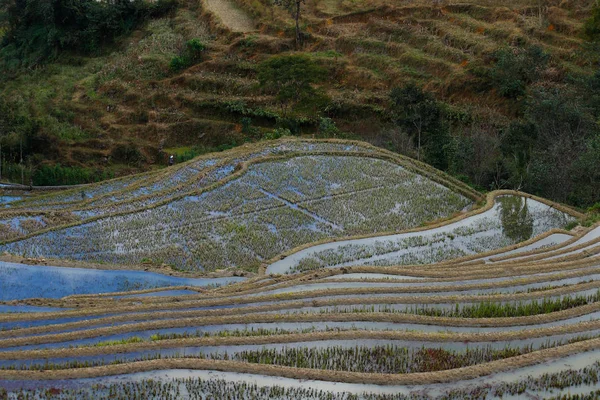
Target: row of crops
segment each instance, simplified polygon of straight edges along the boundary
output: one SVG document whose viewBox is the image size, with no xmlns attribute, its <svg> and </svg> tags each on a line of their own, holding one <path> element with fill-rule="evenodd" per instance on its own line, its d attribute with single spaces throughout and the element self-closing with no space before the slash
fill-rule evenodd
<svg viewBox="0 0 600 400">
<path fill-rule="evenodd" d="M 600 226 L 565 231 L 581 214 L 558 205 L 515 192 L 492 192 L 485 205 L 477 195 L 448 178 L 401 159 L 392 159 L 368 146 L 335 143 L 285 141 L 194 160 L 187 164 L 146 176 L 147 183 L 131 177 L 132 190 L 119 189 L 117 181 L 87 187 L 90 198 L 77 198 L 77 193 L 59 193 L 12 202 L 3 215 L 21 218 L 62 208 L 76 210 L 81 221 L 2 244 L 3 250 L 28 256 L 110 263 L 112 268 L 138 264 L 144 258 L 193 271 L 260 265 L 262 271 L 239 278 L 168 277 L 146 271 L 91 271 L 83 269 L 0 264 L 0 306 L 30 312 L 3 312 L 0 307 L 0 399 L 273 399 L 382 400 L 520 398 L 593 399 L 600 392 Z M 155 188 L 163 173 L 187 183 L 162 192 Z M 215 181 L 204 188 L 192 187 L 207 177 Z"/>
<path fill-rule="evenodd" d="M 76 295 L 47 301 L 48 305 L 60 308 L 71 304 L 71 310 L 23 314 L 0 314 L 0 383 L 6 397 L 33 396 L 37 398 L 205 398 L 260 399 L 279 398 L 338 399 L 519 398 L 523 396 L 562 398 L 583 394 L 592 398 L 598 388 L 598 346 L 600 342 L 600 262 L 597 227 L 551 246 L 531 246 L 551 235 L 543 236 L 527 245 L 528 251 L 506 248 L 474 257 L 435 264 L 406 266 L 353 266 L 323 269 L 298 274 L 259 276 L 243 282 L 192 295 L 160 296 L 161 291 L 141 291 L 146 297 Z M 485 292 L 494 286 L 505 291 Z M 84 307 L 72 306 L 86 299 Z"/>
<path fill-rule="evenodd" d="M 139 264 L 143 258 L 184 270 L 207 271 L 232 267 L 256 271 L 260 265 L 279 254 L 305 244 L 330 238 L 400 231 L 417 227 L 431 221 L 450 217 L 470 207 L 478 196 L 459 184 L 459 192 L 442 184 L 446 178 L 439 174 L 421 175 L 408 160 L 391 156 L 365 145 L 328 142 L 287 140 L 268 145 L 256 145 L 194 160 L 181 166 L 146 175 L 144 180 L 134 177 L 78 190 L 82 197 L 77 200 L 76 194 L 55 194 L 14 202 L 0 214 L 0 226 L 5 232 L 1 250 L 27 257 L 47 257 L 127 265 Z M 61 214 L 64 223 L 48 223 L 48 215 Z"/>
</svg>

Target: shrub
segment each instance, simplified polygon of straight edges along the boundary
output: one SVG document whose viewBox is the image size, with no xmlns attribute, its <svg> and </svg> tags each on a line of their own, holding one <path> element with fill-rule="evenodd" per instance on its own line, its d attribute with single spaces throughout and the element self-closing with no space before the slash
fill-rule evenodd
<svg viewBox="0 0 600 400">
<path fill-rule="evenodd" d="M 190 61 L 195 62 L 201 59 L 202 52 L 204 52 L 206 48 L 204 44 L 198 39 L 190 39 L 186 44 L 186 53 Z"/>
<path fill-rule="evenodd" d="M 510 48 L 504 48 L 497 51 L 494 56 L 496 61 L 490 72 L 490 79 L 500 95 L 510 98 L 516 98 L 524 96 L 526 92 L 527 85 L 538 80 L 542 71 L 545 69 L 549 59 L 549 55 L 545 53 L 541 47 L 537 46 L 531 46 L 525 49 L 520 47 Z"/>
<path fill-rule="evenodd" d="M 586 21 L 583 27 L 583 37 L 587 40 L 592 42 L 596 42 L 600 41 L 600 3 L 596 3 L 592 10 L 590 18 Z"/>
<path fill-rule="evenodd" d="M 501 137 L 500 146 L 506 161 L 505 163 L 510 171 L 513 179 L 517 182 L 512 182 L 514 187 L 518 187 L 519 183 L 526 179 L 527 171 L 531 159 L 531 155 L 537 140 L 537 126 L 530 122 L 515 121 L 510 124 Z"/>
<path fill-rule="evenodd" d="M 186 68 L 187 64 L 183 57 L 179 56 L 174 56 L 176 57 L 173 57 L 170 63 L 169 67 L 173 72 L 177 72 L 185 68 Z"/>
<path fill-rule="evenodd" d="M 202 54 L 206 49 L 205 45 L 201 43 L 199 39 L 192 39 L 187 42 L 183 51 L 181 55 L 173 57 L 170 63 L 170 68 L 173 72 L 177 72 L 188 67 L 200 62 L 202 58 Z"/>
<path fill-rule="evenodd" d="M 268 140 L 275 140 L 285 136 L 290 136 L 293 134 L 292 133 L 289 129 L 285 128 L 277 128 L 272 131 L 266 133 L 263 135 L 263 139 Z"/>
<path fill-rule="evenodd" d="M 140 165 L 144 159 L 143 155 L 137 147 L 133 144 L 129 143 L 130 144 L 124 144 L 118 145 L 112 150 L 111 155 L 112 159 L 117 162 L 122 163 L 129 165 Z"/>
<path fill-rule="evenodd" d="M 334 137 L 338 136 L 340 132 L 335 123 L 332 119 L 328 118 L 320 118 L 319 123 L 319 133 L 325 137 Z"/>
<path fill-rule="evenodd" d="M 243 133 L 248 136 L 254 137 L 259 135 L 260 133 L 259 129 L 253 126 L 252 125 L 252 119 L 248 117 L 245 117 L 241 119 L 242 133 Z"/>
</svg>

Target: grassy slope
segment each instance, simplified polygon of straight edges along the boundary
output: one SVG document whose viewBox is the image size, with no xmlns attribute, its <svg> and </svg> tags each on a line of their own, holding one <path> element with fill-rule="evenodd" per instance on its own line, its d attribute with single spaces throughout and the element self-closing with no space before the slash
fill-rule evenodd
<svg viewBox="0 0 600 400">
<path fill-rule="evenodd" d="M 183 4 L 174 16 L 151 22 L 128 38 L 109 54 L 95 58 L 64 57 L 62 61 L 3 84 L 0 93 L 28 102 L 30 112 L 42 121 L 43 129 L 61 143 L 57 160 L 63 164 L 98 167 L 115 146 L 134 140 L 146 158 L 141 170 L 162 161 L 158 149 L 175 149 L 181 153 L 193 146 L 212 147 L 245 140 L 240 123 L 244 116 L 236 102 L 243 102 L 252 109 L 278 112 L 272 98 L 260 93 L 255 76 L 256 64 L 270 55 L 293 50 L 293 33 L 290 19 L 283 10 L 266 7 L 263 0 L 235 0 L 240 8 L 253 17 L 257 30 L 251 33 L 229 33 L 201 4 Z M 309 0 L 305 6 L 304 29 L 310 34 L 303 50 L 330 69 L 330 79 L 325 88 L 334 102 L 329 114 L 343 131 L 381 145 L 389 139 L 390 126 L 382 115 L 390 88 L 411 80 L 421 84 L 458 109 L 468 110 L 483 130 L 492 130 L 512 119 L 514 111 L 502 98 L 489 93 L 479 93 L 472 87 L 469 69 L 481 63 L 489 63 L 490 55 L 500 47 L 518 40 L 541 45 L 553 58 L 545 75 L 543 85 L 559 85 L 564 76 L 587 74 L 593 70 L 590 59 L 580 48 L 579 31 L 593 0 L 550 2 L 540 9 L 537 0 L 521 0 L 500 4 L 487 0 L 457 2 L 393 2 L 378 0 Z M 169 60 L 182 51 L 185 41 L 197 37 L 208 46 L 203 62 L 176 74 L 169 72 Z M 275 127 L 273 117 L 253 117 L 253 125 L 264 130 Z M 128 172 L 133 168 L 125 168 L 116 173 Z"/>
</svg>

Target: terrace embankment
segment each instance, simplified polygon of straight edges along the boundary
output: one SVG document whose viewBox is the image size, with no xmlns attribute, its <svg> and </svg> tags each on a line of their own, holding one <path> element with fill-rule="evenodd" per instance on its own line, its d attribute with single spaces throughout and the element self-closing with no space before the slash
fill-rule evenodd
<svg viewBox="0 0 600 400">
<path fill-rule="evenodd" d="M 147 254 L 154 265 L 160 256 L 196 263 L 194 245 L 218 236 L 231 247 L 199 247 L 197 251 L 226 250 L 227 258 L 204 258 L 198 267 L 213 265 L 232 267 L 216 274 L 232 274 L 235 257 L 259 260 L 262 269 L 307 250 L 314 252 L 284 274 L 261 275 L 221 287 L 197 287 L 178 278 L 168 287 L 114 287 L 115 292 L 77 294 L 53 299 L 41 290 L 40 297 L 11 301 L 12 306 L 46 306 L 66 308 L 60 311 L 0 314 L 0 382 L 14 398 L 24 393 L 19 388 L 47 388 L 67 378 L 75 387 L 86 378 L 120 376 L 109 392 L 118 398 L 129 392 L 128 383 L 145 385 L 144 377 L 160 375 L 167 369 L 184 378 L 208 371 L 241 380 L 271 378 L 269 385 L 308 379 L 367 390 L 364 400 L 392 388 L 409 397 L 413 389 L 450 381 L 456 390 L 436 385 L 438 395 L 462 398 L 464 385 L 476 382 L 490 389 L 501 374 L 510 386 L 523 384 L 519 371 L 562 373 L 575 355 L 596 357 L 600 342 L 600 225 L 568 232 L 563 229 L 583 215 L 563 206 L 518 192 L 502 191 L 489 193 L 485 205 L 478 194 L 442 174 L 420 168 L 419 164 L 356 142 L 285 140 L 200 158 L 143 180 L 115 181 L 89 186 L 90 199 L 78 199 L 75 191 L 25 199 L 0 217 L 15 218 L 31 208 L 36 216 L 46 208 L 66 206 L 83 218 L 70 226 L 31 233 L 4 246 L 38 246 L 36 252 L 74 259 L 97 243 L 105 246 L 93 256 L 121 265 L 134 262 L 133 254 Z M 576 377 L 564 387 L 583 389 L 591 382 L 586 369 L 566 373 Z M 330 385 L 321 398 L 355 399 Z M 438 211 L 432 213 L 415 206 L 423 197 Z M 148 247 L 140 231 L 158 239 L 158 247 Z M 165 378 L 172 397 L 179 382 Z M 107 239 L 102 242 L 84 242 L 96 234 Z M 166 189 L 161 186 L 159 176 L 173 180 Z M 168 241 L 182 246 L 166 250 L 160 246 Z M 225 225 L 227 233 L 208 229 L 212 225 Z M 255 244 L 271 245 L 272 257 Z M 218 385 L 210 376 L 206 385 Z"/>
<path fill-rule="evenodd" d="M 164 369 L 191 369 L 225 371 L 287 377 L 298 379 L 325 380 L 339 382 L 384 385 L 405 385 L 435 383 L 472 379 L 482 376 L 532 365 L 577 353 L 594 350 L 600 345 L 600 339 L 592 339 L 586 341 L 570 344 L 556 348 L 542 350 L 506 359 L 453 370 L 408 374 L 376 374 L 336 371 L 327 371 L 299 368 L 254 364 L 232 361 L 192 359 L 177 359 L 142 361 L 123 364 L 97 367 L 62 370 L 28 371 L 4 371 L 2 376 L 6 379 L 54 380 L 117 375 Z"/>
<path fill-rule="evenodd" d="M 4 249 L 10 252 L 38 257 L 76 259 L 108 262 L 114 264 L 140 264 L 139 254 L 144 253 L 150 261 L 157 259 L 181 269 L 213 271 L 216 265 L 256 270 L 261 262 L 300 244 L 331 236 L 340 237 L 367 232 L 397 232 L 434 220 L 447 219 L 458 213 L 480 197 L 473 190 L 446 175 L 423 167 L 420 163 L 357 142 L 289 140 L 274 144 L 249 146 L 215 158 L 203 157 L 169 173 L 161 172 L 159 176 L 165 180 L 143 186 L 143 181 L 136 182 L 137 189 L 133 190 L 97 185 L 87 189 L 91 193 L 98 193 L 98 200 L 84 200 L 81 207 L 71 193 L 46 196 L 37 203 L 43 207 L 44 201 L 52 208 L 56 199 L 66 199 L 73 207 L 68 212 L 78 217 L 76 221 L 63 225 L 50 227 L 42 225 L 32 231 L 16 230 L 5 242 Z M 19 213 L 32 214 L 31 210 L 23 211 L 24 203 L 6 212 L 6 222 L 21 218 Z M 332 202 L 342 204 L 349 201 L 344 214 L 329 206 Z M 370 206 L 371 199 L 378 199 L 378 214 Z M 78 241 L 67 240 L 73 236 L 81 237 Z M 164 226 L 160 231 L 151 226 Z M 108 197 L 110 189 L 117 193 Z"/>
</svg>

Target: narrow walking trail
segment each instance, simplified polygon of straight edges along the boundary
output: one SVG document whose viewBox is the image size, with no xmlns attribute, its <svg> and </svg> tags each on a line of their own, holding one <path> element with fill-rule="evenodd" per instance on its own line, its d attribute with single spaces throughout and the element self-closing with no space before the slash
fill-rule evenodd
<svg viewBox="0 0 600 400">
<path fill-rule="evenodd" d="M 255 30 L 253 22 L 251 18 L 231 0 L 205 0 L 205 3 L 209 11 L 219 17 L 223 24 L 233 32 L 249 32 Z"/>
</svg>

